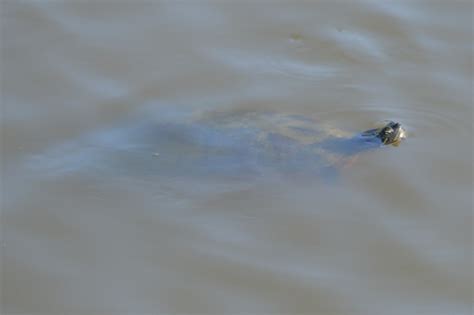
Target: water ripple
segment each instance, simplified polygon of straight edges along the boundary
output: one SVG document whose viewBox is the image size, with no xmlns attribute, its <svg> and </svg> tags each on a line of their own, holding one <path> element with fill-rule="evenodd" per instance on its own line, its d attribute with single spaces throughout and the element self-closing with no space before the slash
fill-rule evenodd
<svg viewBox="0 0 474 315">
<path fill-rule="evenodd" d="M 410 106 L 406 105 L 387 106 L 373 105 L 359 106 L 356 108 L 342 108 L 326 110 L 318 113 L 318 117 L 327 124 L 338 126 L 345 122 L 349 125 L 360 122 L 364 123 L 365 125 L 378 122 L 385 120 L 392 120 L 401 122 L 408 131 L 409 137 L 426 135 L 437 136 L 445 136 L 455 134 L 462 136 L 469 136 L 472 130 L 472 126 L 467 123 L 463 116 L 455 115 L 457 114 L 449 111 L 449 109 L 443 110 L 410 104 Z M 354 126 L 354 128 L 360 128 L 365 126 Z"/>
<path fill-rule="evenodd" d="M 273 74 L 282 75 L 304 80 L 320 80 L 334 77 L 339 70 L 335 67 L 329 65 L 315 64 L 311 64 L 286 57 L 272 56 L 263 56 L 256 53 L 222 50 L 215 50 L 209 53 L 212 59 L 219 61 L 230 67 L 231 67 L 238 71 L 251 73 L 252 74 Z"/>
</svg>

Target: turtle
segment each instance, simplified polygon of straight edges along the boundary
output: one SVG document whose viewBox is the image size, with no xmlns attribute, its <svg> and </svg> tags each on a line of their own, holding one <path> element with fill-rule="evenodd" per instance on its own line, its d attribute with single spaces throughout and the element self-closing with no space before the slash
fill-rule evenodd
<svg viewBox="0 0 474 315">
<path fill-rule="evenodd" d="M 350 164 L 360 153 L 377 148 L 389 146 L 398 146 L 406 136 L 406 132 L 399 122 L 385 121 L 382 126 L 357 133 L 346 132 L 302 115 L 288 114 L 269 111 L 239 111 L 227 112 L 210 112 L 179 121 L 168 120 L 157 122 L 153 131 L 155 154 L 154 170 L 161 174 L 186 176 L 223 177 L 245 177 L 263 175 L 271 173 L 289 176 L 327 176 L 336 174 L 343 167 Z"/>
<path fill-rule="evenodd" d="M 153 178 L 184 178 L 201 180 L 230 179 L 274 178 L 274 175 L 286 178 L 311 179 L 337 179 L 341 169 L 353 164 L 354 159 L 364 152 L 381 147 L 398 146 L 406 136 L 406 132 L 399 122 L 387 121 L 375 128 L 356 133 L 341 130 L 325 122 L 299 114 L 292 114 L 273 111 L 240 110 L 227 110 L 185 111 L 177 109 L 162 109 L 156 117 L 157 111 L 146 113 L 146 117 L 140 113 L 116 127 L 112 126 L 96 130 L 53 147 L 40 154 L 33 156 L 28 162 L 32 168 L 46 170 L 50 176 L 70 175 L 75 172 L 104 178 L 108 176 L 149 176 Z"/>
</svg>

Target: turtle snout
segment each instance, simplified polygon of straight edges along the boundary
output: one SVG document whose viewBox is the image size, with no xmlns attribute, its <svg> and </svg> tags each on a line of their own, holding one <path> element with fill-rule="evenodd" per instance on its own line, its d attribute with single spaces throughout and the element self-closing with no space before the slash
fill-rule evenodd
<svg viewBox="0 0 474 315">
<path fill-rule="evenodd" d="M 404 128 L 399 124 L 398 123 L 398 128 L 396 129 L 397 135 L 399 140 L 405 139 L 406 137 L 406 132 Z"/>
</svg>

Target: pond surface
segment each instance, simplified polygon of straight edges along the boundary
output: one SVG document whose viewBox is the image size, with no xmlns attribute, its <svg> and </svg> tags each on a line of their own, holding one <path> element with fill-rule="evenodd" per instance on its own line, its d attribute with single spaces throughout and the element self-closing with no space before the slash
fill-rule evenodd
<svg viewBox="0 0 474 315">
<path fill-rule="evenodd" d="M 91 2 L 1 1 L 2 129 L 1 157 L 2 311 L 8 314 L 330 314 L 471 314 L 472 308 L 473 111 L 472 2 L 468 1 L 251 1 L 181 1 Z M 373 127 L 375 123 L 388 119 L 403 123 L 409 136 L 400 146 L 366 152 L 340 167 L 334 179 L 328 180 L 322 176 L 293 177 L 290 172 L 267 172 L 259 176 L 191 176 L 187 171 L 163 173 L 162 160 L 159 121 L 180 119 L 176 114 L 224 113 L 239 111 L 270 111 L 314 119 L 321 125 L 353 134 Z M 189 156 L 189 145 L 172 147 L 174 156 Z"/>
</svg>

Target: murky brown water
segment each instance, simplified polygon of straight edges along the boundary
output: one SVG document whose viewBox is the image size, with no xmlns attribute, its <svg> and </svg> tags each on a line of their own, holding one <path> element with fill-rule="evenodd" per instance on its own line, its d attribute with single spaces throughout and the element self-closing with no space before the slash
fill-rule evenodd
<svg viewBox="0 0 474 315">
<path fill-rule="evenodd" d="M 3 314 L 169 314 L 173 313 L 258 314 L 469 314 L 472 310 L 472 188 L 472 87 L 473 77 L 472 44 L 472 2 L 468 1 L 311 1 L 183 1 L 175 4 L 170 1 L 87 2 L 1 1 L 2 133 L 2 270 L 1 289 Z M 262 176 L 244 179 L 222 177 L 165 176 L 156 170 L 154 122 L 178 109 L 186 113 L 245 110 L 269 110 L 308 116 L 326 124 L 353 132 L 363 130 L 384 119 L 398 120 L 408 128 L 409 138 L 398 148 L 391 147 L 362 154 L 331 181 L 319 178 L 301 181 L 282 176 Z"/>
</svg>

